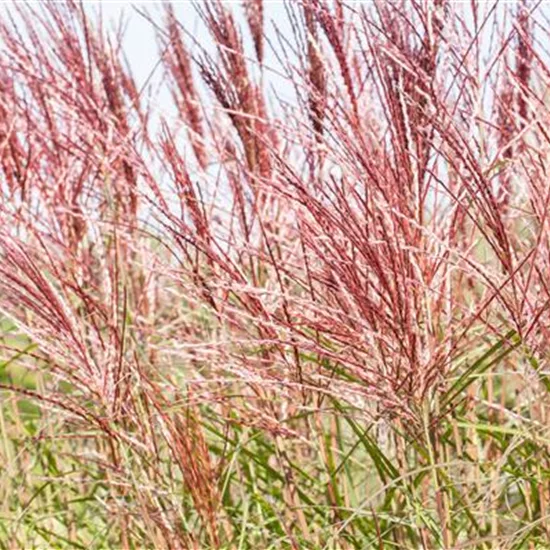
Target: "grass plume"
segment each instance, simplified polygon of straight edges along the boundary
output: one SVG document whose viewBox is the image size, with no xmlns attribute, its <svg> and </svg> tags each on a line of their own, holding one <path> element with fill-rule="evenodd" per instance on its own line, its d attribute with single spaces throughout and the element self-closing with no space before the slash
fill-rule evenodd
<svg viewBox="0 0 550 550">
<path fill-rule="evenodd" d="M 122 24 L 113 31 L 82 2 L 11 4 L 0 24 L 0 216 L 0 456 L 2 461 L 0 548 L 293 548 L 544 549 L 549 537 L 549 354 L 550 191 L 547 174 L 550 149 L 548 10 L 544 4 L 396 0 L 365 3 L 313 0 L 276 4 L 255 0 L 232 5 L 216 0 L 135 11 L 152 25 L 158 41 L 157 73 L 140 86 L 127 60 Z"/>
</svg>

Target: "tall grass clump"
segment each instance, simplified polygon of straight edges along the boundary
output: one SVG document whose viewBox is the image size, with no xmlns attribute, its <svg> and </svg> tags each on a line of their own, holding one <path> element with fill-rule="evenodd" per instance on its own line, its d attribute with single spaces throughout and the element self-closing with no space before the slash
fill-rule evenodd
<svg viewBox="0 0 550 550">
<path fill-rule="evenodd" d="M 241 4 L 205 0 L 192 4 L 136 5 L 128 24 L 143 17 L 157 36 L 158 63 L 144 83 L 134 77 L 121 24 L 115 28 L 82 1 L 11 3 L 0 21 L 0 459 L 0 548 L 171 549 L 543 549 L 550 539 L 550 102 L 550 11 L 545 3 L 378 0 L 363 3 L 339 0 L 245 1 Z"/>
</svg>

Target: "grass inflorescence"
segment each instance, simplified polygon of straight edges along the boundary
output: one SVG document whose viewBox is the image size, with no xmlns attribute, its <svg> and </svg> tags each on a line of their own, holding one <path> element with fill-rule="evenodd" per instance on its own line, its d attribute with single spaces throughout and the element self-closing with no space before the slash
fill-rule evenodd
<svg viewBox="0 0 550 550">
<path fill-rule="evenodd" d="M 305 0 L 230 4 L 217 0 L 136 9 L 128 23 L 143 17 L 157 36 L 158 63 L 145 83 L 134 79 L 121 24 L 113 29 L 83 2 L 11 3 L 0 23 L 0 377 L 0 548 L 167 549 L 546 549 L 550 537 L 550 380 L 548 376 L 550 309 L 549 60 L 548 8 L 542 3 Z"/>
</svg>

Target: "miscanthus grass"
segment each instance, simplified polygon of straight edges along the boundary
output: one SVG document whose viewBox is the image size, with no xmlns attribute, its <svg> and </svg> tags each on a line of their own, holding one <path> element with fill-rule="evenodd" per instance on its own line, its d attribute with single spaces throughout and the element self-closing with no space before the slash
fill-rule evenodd
<svg viewBox="0 0 550 550">
<path fill-rule="evenodd" d="M 127 24 L 144 17 L 157 36 L 158 62 L 150 79 L 137 84 L 125 52 L 123 25 L 112 27 L 85 4 L 73 1 L 9 4 L 0 25 L 0 549 L 437 549 L 533 549 L 550 547 L 550 382 L 548 375 L 550 332 L 550 212 L 549 9 L 543 2 L 453 2 L 446 0 L 303 1 L 226 3 L 214 0 L 135 9 Z"/>
</svg>

